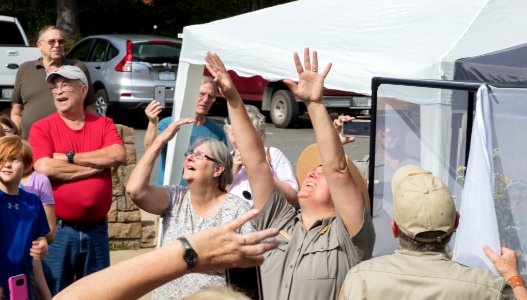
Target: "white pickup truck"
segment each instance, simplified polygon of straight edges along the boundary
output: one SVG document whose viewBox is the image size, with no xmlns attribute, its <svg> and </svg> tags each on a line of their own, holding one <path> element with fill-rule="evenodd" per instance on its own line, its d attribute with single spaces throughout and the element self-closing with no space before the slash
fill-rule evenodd
<svg viewBox="0 0 527 300">
<path fill-rule="evenodd" d="M 16 18 L 5 16 L 0 16 L 0 91 L 1 93 L 0 104 L 10 102 L 11 97 L 15 81 L 16 74 L 20 65 L 24 62 L 37 59 L 40 55 L 39 49 L 35 47 L 30 47 L 28 40 L 24 32 L 22 27 Z"/>
</svg>

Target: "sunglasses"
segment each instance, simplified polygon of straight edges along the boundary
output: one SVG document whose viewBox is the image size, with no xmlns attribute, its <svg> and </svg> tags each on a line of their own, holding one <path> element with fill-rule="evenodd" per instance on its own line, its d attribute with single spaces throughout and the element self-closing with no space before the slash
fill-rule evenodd
<svg viewBox="0 0 527 300">
<path fill-rule="evenodd" d="M 60 45 L 64 45 L 65 41 L 64 39 L 57 39 L 59 40 L 53 39 L 49 39 L 51 40 L 47 40 L 47 42 L 50 46 L 54 46 L 57 42 Z"/>
</svg>

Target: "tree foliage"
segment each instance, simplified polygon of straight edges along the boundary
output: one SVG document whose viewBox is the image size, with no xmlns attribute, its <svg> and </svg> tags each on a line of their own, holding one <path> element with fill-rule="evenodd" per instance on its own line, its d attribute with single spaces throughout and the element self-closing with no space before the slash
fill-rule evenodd
<svg viewBox="0 0 527 300">
<path fill-rule="evenodd" d="M 57 11 L 62 13 L 60 5 L 69 2 L 77 2 L 78 22 L 80 37 L 96 34 L 111 33 L 132 33 L 153 34 L 153 25 L 157 25 L 156 34 L 175 37 L 182 32 L 184 26 L 205 23 L 245 13 L 255 9 L 289 2 L 292 0 L 228 0 L 224 1 L 208 0 L 98 0 L 86 1 L 64 0 L 1 0 L 0 5 L 0 15 L 16 16 L 22 24 L 31 41 L 35 41 L 39 29 L 48 24 L 57 24 Z"/>
</svg>

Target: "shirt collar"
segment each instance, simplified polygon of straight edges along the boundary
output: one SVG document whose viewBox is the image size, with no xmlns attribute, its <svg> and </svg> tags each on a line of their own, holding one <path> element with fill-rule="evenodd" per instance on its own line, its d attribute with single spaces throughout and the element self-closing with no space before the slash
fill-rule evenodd
<svg viewBox="0 0 527 300">
<path fill-rule="evenodd" d="M 328 226 L 336 217 L 337 216 L 331 216 L 329 217 L 323 218 L 316 221 L 313 224 L 309 230 L 310 230 L 318 226 L 321 226 L 321 228 L 324 228 Z M 302 219 L 301 214 L 301 209 L 299 209 L 295 217 L 295 223 L 297 222 L 301 222 Z"/>
</svg>

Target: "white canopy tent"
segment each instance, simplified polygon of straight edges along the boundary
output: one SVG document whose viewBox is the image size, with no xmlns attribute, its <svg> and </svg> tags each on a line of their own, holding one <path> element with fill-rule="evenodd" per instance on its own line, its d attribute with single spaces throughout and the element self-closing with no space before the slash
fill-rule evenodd
<svg viewBox="0 0 527 300">
<path fill-rule="evenodd" d="M 370 93 L 371 77 L 376 76 L 422 79 L 451 79 L 454 63 L 457 58 L 479 55 L 527 42 L 527 2 L 522 0 L 465 0 L 461 1 L 417 0 L 400 1 L 390 0 L 380 0 L 372 2 L 353 0 L 301 0 L 206 24 L 185 27 L 183 33 L 183 43 L 177 80 L 173 115 L 174 119 L 193 115 L 206 52 L 210 51 L 218 53 L 228 68 L 243 76 L 260 75 L 269 81 L 297 77 L 292 60 L 292 53 L 307 47 L 318 50 L 321 66 L 333 62 L 333 67 L 326 81 L 326 87 L 366 94 Z M 423 90 L 423 94 L 405 94 L 407 89 L 395 89 L 384 91 L 384 95 L 419 103 L 423 102 L 440 105 L 441 109 L 434 105 L 429 106 L 430 120 L 437 120 L 428 126 L 424 123 L 423 130 L 432 130 L 436 145 L 444 145 L 438 152 L 449 153 L 448 132 L 442 132 L 432 125 L 448 114 L 450 97 L 446 97 L 435 90 Z M 187 150 L 190 128 L 185 127 L 169 145 L 165 182 L 178 182 L 182 171 L 183 153 Z M 443 173 L 443 166 L 432 166 L 438 175 Z"/>
<path fill-rule="evenodd" d="M 319 69 L 332 61 L 333 67 L 325 82 L 327 88 L 370 94 L 372 77 L 376 76 L 415 79 L 452 79 L 454 63 L 459 58 L 481 55 L 527 42 L 527 0 L 465 0 L 461 1 L 419 0 L 398 1 L 394 0 L 363 1 L 353 0 L 301 0 L 206 24 L 185 27 L 183 33 L 183 44 L 177 78 L 173 114 L 173 120 L 193 116 L 197 99 L 198 87 L 203 73 L 204 57 L 208 50 L 218 53 L 228 69 L 236 71 L 241 76 L 259 75 L 270 81 L 297 77 L 292 58 L 293 51 L 301 52 L 305 46 L 319 51 Z M 382 92 L 383 96 L 420 104 L 420 135 L 426 137 L 418 147 L 424 167 L 448 182 L 448 165 L 451 146 L 450 126 L 452 115 L 450 92 L 434 89 L 411 89 L 388 85 Z M 184 160 L 183 153 L 187 150 L 190 130 L 187 125 L 169 144 L 164 184 L 179 182 Z"/>
</svg>

